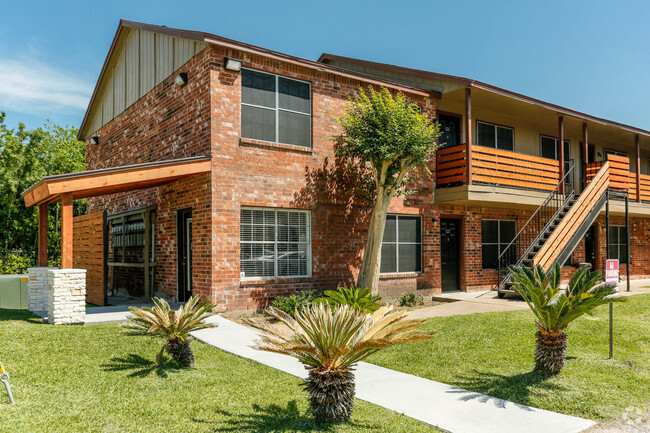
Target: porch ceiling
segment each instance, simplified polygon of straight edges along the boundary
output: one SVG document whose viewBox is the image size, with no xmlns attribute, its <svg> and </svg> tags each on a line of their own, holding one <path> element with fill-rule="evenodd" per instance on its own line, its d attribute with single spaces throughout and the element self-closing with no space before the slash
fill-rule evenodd
<svg viewBox="0 0 650 433">
<path fill-rule="evenodd" d="M 27 207 L 61 201 L 63 194 L 71 194 L 73 199 L 77 199 L 148 188 L 160 186 L 173 181 L 210 171 L 211 163 L 210 156 L 195 157 L 139 164 L 51 176 L 46 176 L 22 194 Z"/>
</svg>

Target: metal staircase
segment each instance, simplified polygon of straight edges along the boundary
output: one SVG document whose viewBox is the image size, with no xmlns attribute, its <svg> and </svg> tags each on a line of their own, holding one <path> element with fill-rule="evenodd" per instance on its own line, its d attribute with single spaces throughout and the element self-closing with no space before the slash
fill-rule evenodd
<svg viewBox="0 0 650 433">
<path fill-rule="evenodd" d="M 564 264 L 597 217 L 605 204 L 609 185 L 609 162 L 606 162 L 579 196 L 575 196 L 574 189 L 565 183 L 574 170 L 572 165 L 563 178 L 500 255 L 497 261 L 498 279 L 497 290 L 500 298 L 508 293 L 516 293 L 510 281 L 511 274 L 508 269 L 510 265 L 530 267 L 540 265 L 547 273 L 555 262 Z"/>
</svg>

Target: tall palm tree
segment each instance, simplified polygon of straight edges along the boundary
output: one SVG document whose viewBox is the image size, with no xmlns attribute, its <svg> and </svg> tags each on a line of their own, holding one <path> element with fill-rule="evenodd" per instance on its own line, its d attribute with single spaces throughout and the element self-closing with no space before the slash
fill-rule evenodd
<svg viewBox="0 0 650 433">
<path fill-rule="evenodd" d="M 122 325 L 132 335 L 149 335 L 159 337 L 167 340 L 156 357 L 158 364 L 162 364 L 162 357 L 165 350 L 176 361 L 184 367 L 191 367 L 194 363 L 194 355 L 190 345 L 191 341 L 190 332 L 215 326 L 209 323 L 204 320 L 211 315 L 215 305 L 208 301 L 201 301 L 199 295 L 190 298 L 185 304 L 180 306 L 178 310 L 173 310 L 165 299 L 153 298 L 154 307 L 129 307 L 131 314 L 128 322 Z"/>
<path fill-rule="evenodd" d="M 303 363 L 309 372 L 303 388 L 310 394 L 310 406 L 317 422 L 338 423 L 349 420 L 353 407 L 355 390 L 353 369 L 356 364 L 381 349 L 399 344 L 429 340 L 435 335 L 434 331 L 417 330 L 426 320 L 404 320 L 406 312 L 394 312 L 392 306 L 382 307 L 371 314 L 365 314 L 348 305 L 340 305 L 332 308 L 324 303 L 316 303 L 297 312 L 294 317 L 275 309 L 269 309 L 269 314 L 283 323 L 286 327 L 273 326 L 255 319 L 249 319 L 246 323 L 265 332 L 255 347 L 261 350 L 289 355 L 296 358 Z"/>
<path fill-rule="evenodd" d="M 589 272 L 589 268 L 581 267 L 573 275 L 565 292 L 560 289 L 561 268 L 557 262 L 547 276 L 541 265 L 533 269 L 525 267 L 511 267 L 513 284 L 515 288 L 528 304 L 536 319 L 535 323 L 538 329 L 536 336 L 535 371 L 545 375 L 551 375 L 559 373 L 562 369 L 566 360 L 567 340 L 567 335 L 564 331 L 570 323 L 584 314 L 591 315 L 594 308 L 607 303 L 623 299 L 611 296 L 617 293 L 616 288 L 604 283 L 601 274 L 597 271 Z"/>
</svg>

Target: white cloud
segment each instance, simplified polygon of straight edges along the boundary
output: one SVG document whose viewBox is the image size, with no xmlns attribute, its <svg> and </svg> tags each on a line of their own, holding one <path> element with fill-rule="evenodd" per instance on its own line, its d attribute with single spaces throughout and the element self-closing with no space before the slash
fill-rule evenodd
<svg viewBox="0 0 650 433">
<path fill-rule="evenodd" d="M 36 60 L 24 59 L 9 59 L 0 57 L 0 110 L 12 110 L 25 113 L 51 115 L 64 113 L 71 114 L 83 113 L 87 106 L 93 89 L 92 85 L 64 71 L 55 69 Z"/>
</svg>

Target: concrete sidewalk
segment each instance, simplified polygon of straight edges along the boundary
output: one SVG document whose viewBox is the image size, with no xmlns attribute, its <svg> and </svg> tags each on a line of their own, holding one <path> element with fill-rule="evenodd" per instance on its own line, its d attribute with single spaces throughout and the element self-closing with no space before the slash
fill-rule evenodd
<svg viewBox="0 0 650 433">
<path fill-rule="evenodd" d="M 361 361 L 356 368 L 356 397 L 453 433 L 483 433 L 487 432 L 510 433 L 578 433 L 594 425 L 593 421 L 556 413 L 506 401 L 367 363 Z M 245 358 L 253 360 L 301 378 L 306 378 L 306 370 L 296 359 L 283 355 L 255 350 L 250 347 L 258 337 L 257 331 L 219 316 L 213 316 L 210 320 L 217 324 L 216 328 L 198 331 L 192 334 L 197 339 L 213 346 Z"/>
</svg>

